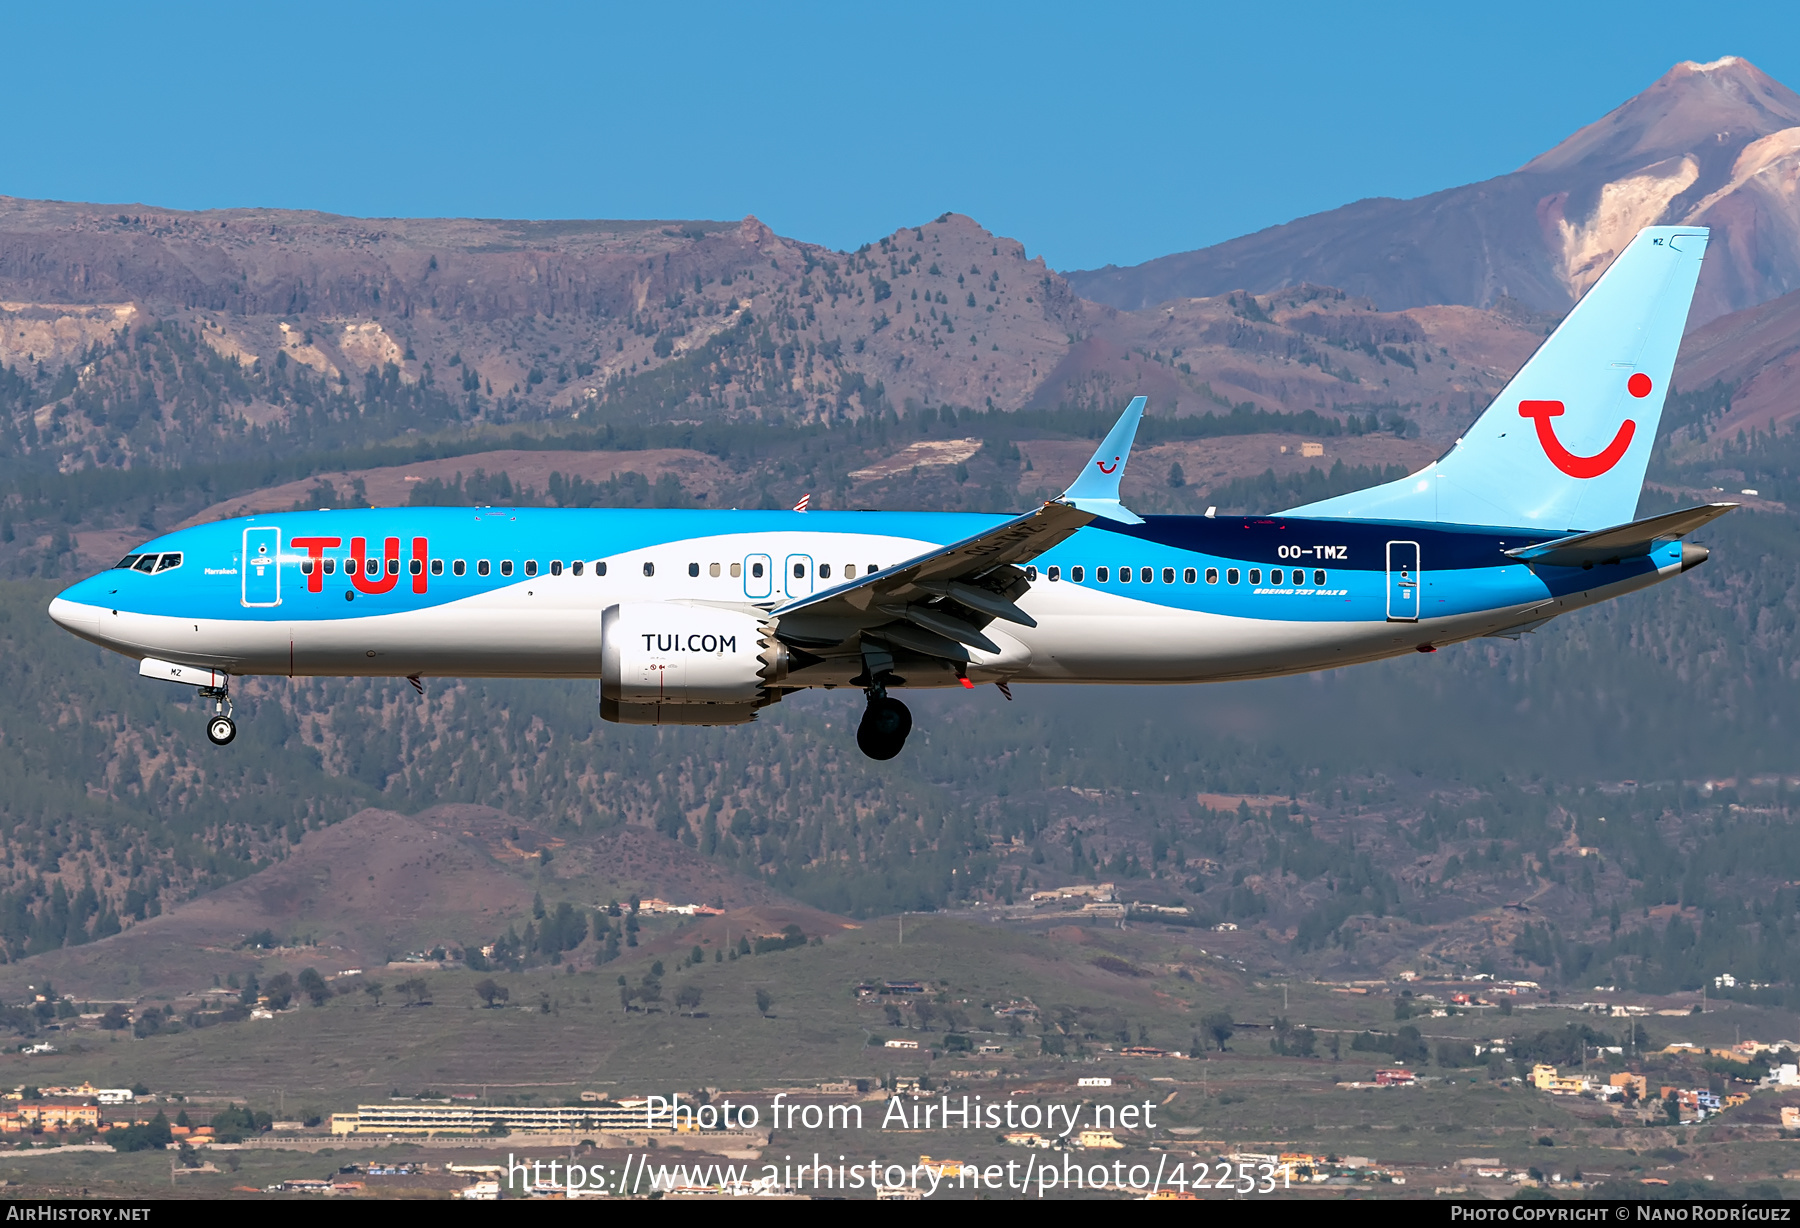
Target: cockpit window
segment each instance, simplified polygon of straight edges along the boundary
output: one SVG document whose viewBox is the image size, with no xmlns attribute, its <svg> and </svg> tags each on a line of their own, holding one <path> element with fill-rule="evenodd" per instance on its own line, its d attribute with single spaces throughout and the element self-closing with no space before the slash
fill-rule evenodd
<svg viewBox="0 0 1800 1228">
<path fill-rule="evenodd" d="M 147 574 L 179 568 L 183 560 L 182 552 L 133 554 L 125 556 L 115 565 L 115 569 L 133 569 Z"/>
</svg>

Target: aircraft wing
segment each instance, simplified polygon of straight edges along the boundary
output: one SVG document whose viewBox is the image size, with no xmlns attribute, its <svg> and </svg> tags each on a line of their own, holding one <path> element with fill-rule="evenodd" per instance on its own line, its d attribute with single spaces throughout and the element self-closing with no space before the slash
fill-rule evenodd
<svg viewBox="0 0 1800 1228">
<path fill-rule="evenodd" d="M 1645 555 L 1651 552 L 1658 543 L 1678 539 L 1740 506 L 1733 503 L 1715 503 L 1694 507 L 1609 528 L 1576 534 L 1533 545 L 1505 551 L 1507 555 L 1528 563 L 1571 567 Z"/>
<path fill-rule="evenodd" d="M 1094 519 L 1095 514 L 1061 502 L 1049 502 L 1032 512 L 1017 516 L 986 532 L 776 608 L 782 638 L 821 645 L 841 642 L 856 632 L 899 621 L 892 639 L 906 648 L 965 661 L 968 653 L 956 649 L 966 643 L 996 653 L 999 649 L 979 628 L 994 617 L 1032 627 L 1036 623 L 1013 603 L 1030 586 L 1019 566 L 1057 545 Z"/>
<path fill-rule="evenodd" d="M 926 655 L 966 663 L 971 647 L 997 655 L 1003 650 L 981 630 L 994 619 L 1029 627 L 1037 623 L 1015 604 L 1031 585 L 1021 567 L 1099 517 L 1141 523 L 1118 499 L 1119 484 L 1146 398 L 1135 398 L 1098 448 L 1089 465 L 1061 497 L 977 535 L 944 546 L 852 581 L 776 607 L 780 638 L 796 646 L 829 649 L 867 631 L 883 642 Z"/>
</svg>

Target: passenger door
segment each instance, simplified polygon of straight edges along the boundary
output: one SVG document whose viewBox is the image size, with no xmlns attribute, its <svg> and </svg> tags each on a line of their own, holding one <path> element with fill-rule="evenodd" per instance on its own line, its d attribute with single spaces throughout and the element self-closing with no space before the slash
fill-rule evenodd
<svg viewBox="0 0 1800 1228">
<path fill-rule="evenodd" d="M 813 571 L 813 561 L 810 555 L 794 554 L 786 557 L 783 571 L 784 589 L 785 594 L 790 600 L 812 595 L 814 582 Z"/>
<path fill-rule="evenodd" d="M 272 607 L 280 604 L 279 529 L 275 527 L 246 528 L 243 533 L 242 604 L 247 607 Z"/>
<path fill-rule="evenodd" d="M 768 598 L 772 595 L 773 567 L 771 557 L 765 554 L 753 554 L 745 558 L 743 579 L 745 596 L 754 599 Z"/>
<path fill-rule="evenodd" d="M 1387 544 L 1387 621 L 1417 622 L 1419 616 L 1421 595 L 1420 548 L 1417 542 L 1394 541 Z"/>
</svg>

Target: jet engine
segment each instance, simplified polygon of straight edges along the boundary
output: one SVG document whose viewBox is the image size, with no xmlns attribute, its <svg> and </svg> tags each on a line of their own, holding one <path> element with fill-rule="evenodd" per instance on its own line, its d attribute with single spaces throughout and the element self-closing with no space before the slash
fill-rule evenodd
<svg viewBox="0 0 1800 1228">
<path fill-rule="evenodd" d="M 774 637 L 775 620 L 739 611 L 709 606 L 668 603 L 626 603 L 607 607 L 602 616 L 600 705 L 603 719 L 620 723 L 722 725 L 752 721 L 758 708 L 779 700 L 781 693 L 772 687 L 788 674 L 788 650 Z"/>
</svg>

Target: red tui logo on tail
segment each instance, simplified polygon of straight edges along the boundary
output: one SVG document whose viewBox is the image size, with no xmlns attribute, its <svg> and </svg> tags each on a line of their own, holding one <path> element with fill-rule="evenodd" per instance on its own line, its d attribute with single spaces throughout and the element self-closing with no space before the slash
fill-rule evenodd
<svg viewBox="0 0 1800 1228">
<path fill-rule="evenodd" d="M 1600 476 L 1611 470 L 1627 452 L 1635 434 L 1636 422 L 1626 418 L 1610 443 L 1601 452 L 1588 456 L 1579 456 L 1569 451 L 1557 437 L 1550 419 L 1565 414 L 1564 402 L 1552 400 L 1523 400 L 1519 407 L 1520 417 L 1534 419 L 1539 442 L 1549 460 L 1563 473 L 1579 479 L 1588 479 Z M 1630 376 L 1627 387 L 1632 396 L 1641 399 L 1649 394 L 1653 386 L 1650 377 L 1640 372 Z"/>
</svg>

